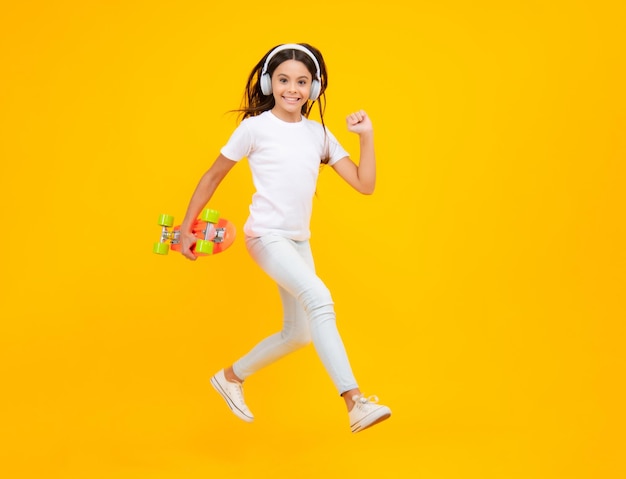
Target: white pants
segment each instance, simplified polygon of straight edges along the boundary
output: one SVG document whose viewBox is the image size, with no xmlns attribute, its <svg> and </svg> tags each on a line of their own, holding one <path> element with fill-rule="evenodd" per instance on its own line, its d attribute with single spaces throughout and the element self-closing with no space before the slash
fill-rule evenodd
<svg viewBox="0 0 626 479">
<path fill-rule="evenodd" d="M 248 353 L 232 365 L 236 375 L 243 380 L 255 372 L 288 354 L 312 342 L 324 366 L 340 394 L 358 387 L 350 366 L 344 346 L 336 326 L 335 314 L 331 294 L 320 278 L 316 275 L 309 241 L 295 241 L 276 235 L 254 238 L 246 237 L 246 246 L 251 256 L 258 264 L 278 285 L 283 307 L 283 329 L 261 341 Z"/>
</svg>

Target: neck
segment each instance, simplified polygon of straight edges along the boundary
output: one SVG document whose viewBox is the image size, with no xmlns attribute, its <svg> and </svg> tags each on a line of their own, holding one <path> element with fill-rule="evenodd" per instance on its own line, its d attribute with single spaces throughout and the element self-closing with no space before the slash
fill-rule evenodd
<svg viewBox="0 0 626 479">
<path fill-rule="evenodd" d="M 302 116 L 300 112 L 294 113 L 293 114 L 282 111 L 278 111 L 274 107 L 271 111 L 273 115 L 282 121 L 290 123 L 296 123 L 302 121 Z"/>
</svg>

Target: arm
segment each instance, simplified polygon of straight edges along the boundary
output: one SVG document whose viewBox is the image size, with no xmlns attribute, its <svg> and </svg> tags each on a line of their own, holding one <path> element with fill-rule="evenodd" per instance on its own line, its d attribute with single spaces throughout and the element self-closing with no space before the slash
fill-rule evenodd
<svg viewBox="0 0 626 479">
<path fill-rule="evenodd" d="M 192 249 L 198 239 L 191 232 L 192 226 L 202 209 L 210 200 L 219 185 L 236 162 L 231 160 L 220 154 L 210 168 L 201 178 L 190 200 L 185 217 L 181 225 L 181 253 L 187 258 L 191 260 L 197 259 L 192 250 Z"/>
<path fill-rule="evenodd" d="M 371 195 L 374 192 L 376 180 L 376 164 L 374 142 L 373 127 L 368 115 L 362 109 L 348 116 L 346 120 L 348 130 L 359 135 L 360 145 L 360 156 L 359 165 L 356 164 L 348 157 L 343 158 L 333 165 L 334 170 L 349 184 L 358 191 L 363 194 Z"/>
</svg>

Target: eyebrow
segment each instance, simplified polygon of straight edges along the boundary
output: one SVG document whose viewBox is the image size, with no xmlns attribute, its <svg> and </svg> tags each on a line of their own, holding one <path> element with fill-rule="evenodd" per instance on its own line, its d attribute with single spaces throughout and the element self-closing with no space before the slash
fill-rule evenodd
<svg viewBox="0 0 626 479">
<path fill-rule="evenodd" d="M 306 75 L 303 75 L 296 78 L 297 79 L 309 79 L 310 77 Z M 278 76 L 280 77 L 284 77 L 289 78 L 289 75 L 288 75 L 284 73 L 279 73 Z"/>
</svg>

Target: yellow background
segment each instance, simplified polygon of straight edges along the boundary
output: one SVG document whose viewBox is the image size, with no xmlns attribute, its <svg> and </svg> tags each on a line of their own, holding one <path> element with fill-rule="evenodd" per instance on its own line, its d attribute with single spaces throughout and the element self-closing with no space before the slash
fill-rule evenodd
<svg viewBox="0 0 626 479">
<path fill-rule="evenodd" d="M 624 348 L 626 94 L 624 58 L 626 10 L 622 1 L 431 1 L 411 4 L 400 0 L 289 3 L 186 1 L 64 1 L 4 2 L 0 12 L 0 189 L 2 214 L 0 360 L 0 472 L 1 476 L 76 479 L 396 477 L 509 479 L 625 477 Z M 160 212 L 181 219 L 194 186 L 235 127 L 235 117 L 227 111 L 238 106 L 249 69 L 275 43 L 309 41 L 323 51 L 329 68 L 327 123 L 349 151 L 357 153 L 357 139 L 345 130 L 344 116 L 358 107 L 368 110 L 375 124 L 379 169 L 378 189 L 373 197 L 358 196 L 328 168 L 321 173 L 313 220 L 313 245 L 320 273 L 333 291 L 341 330 L 363 392 L 379 395 L 394 411 L 391 420 L 356 436 L 350 433 L 344 407 L 310 347 L 262 371 L 247 382 L 246 397 L 258 420 L 252 425 L 236 420 L 209 386 L 208 377 L 280 326 L 280 307 L 275 287 L 249 259 L 240 238 L 228 253 L 191 263 L 174 253 L 162 258 L 151 253 Z M 242 227 L 252 189 L 246 163 L 233 169 L 210 205 Z"/>
</svg>

